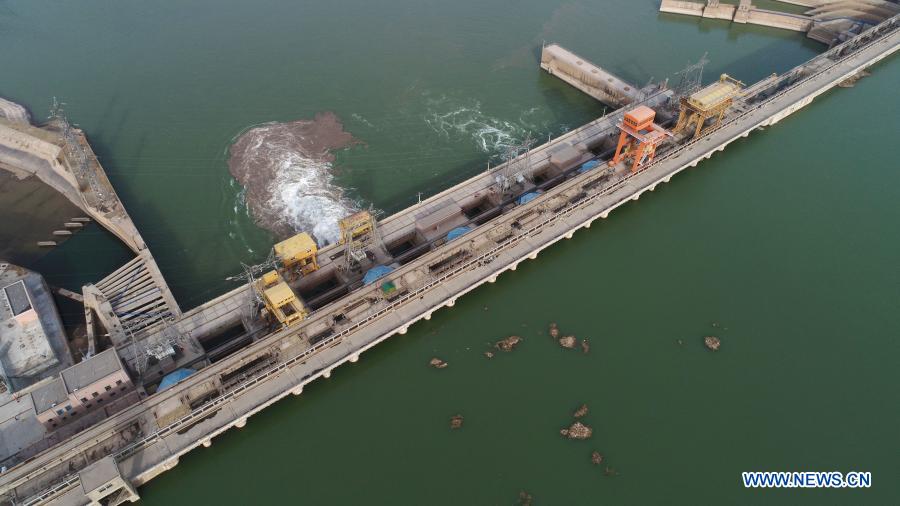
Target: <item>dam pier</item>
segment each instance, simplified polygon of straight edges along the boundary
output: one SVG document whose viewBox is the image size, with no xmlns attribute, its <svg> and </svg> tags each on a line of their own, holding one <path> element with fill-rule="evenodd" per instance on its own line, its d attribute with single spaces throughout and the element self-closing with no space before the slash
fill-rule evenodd
<svg viewBox="0 0 900 506">
<path fill-rule="evenodd" d="M 120 405 L 51 445 L 39 444 L 0 457 L 6 470 L 0 476 L 0 502 L 7 504 L 117 504 L 138 499 L 138 487 L 178 464 L 180 456 L 200 446 L 207 447 L 226 430 L 247 426 L 252 416 L 286 396 L 302 395 L 305 384 L 340 372 L 338 366 L 359 361 L 369 349 L 439 311 L 451 309 L 459 298 L 485 283 L 493 283 L 525 261 L 538 259 L 544 249 L 586 230 L 624 204 L 633 202 L 737 141 L 770 126 L 811 103 L 816 98 L 900 49 L 900 16 L 893 16 L 786 72 L 749 85 L 726 75 L 707 85 L 673 90 L 662 84 L 638 88 L 556 44 L 544 46 L 540 68 L 618 109 L 380 221 L 363 211 L 341 221 L 342 241 L 319 249 L 304 233 L 274 246 L 273 262 L 247 269 L 247 283 L 191 310 L 181 312 L 146 246 L 131 233 L 136 258 L 106 278 L 84 288 L 86 316 L 97 339 L 90 361 L 102 366 L 103 377 L 91 376 L 76 364 L 26 394 L 49 434 L 78 422 L 65 406 L 95 414 L 97 398 Z"/>
</svg>

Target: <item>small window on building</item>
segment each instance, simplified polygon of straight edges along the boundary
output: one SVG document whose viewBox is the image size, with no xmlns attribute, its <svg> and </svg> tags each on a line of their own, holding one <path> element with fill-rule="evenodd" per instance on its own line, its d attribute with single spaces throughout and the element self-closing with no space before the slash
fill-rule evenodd
<svg viewBox="0 0 900 506">
<path fill-rule="evenodd" d="M 101 398 L 97 400 L 98 405 L 99 404 L 103 402 L 103 399 Z"/>
<path fill-rule="evenodd" d="M 116 380 L 115 384 L 117 385 L 117 386 L 122 384 L 122 380 Z"/>
<path fill-rule="evenodd" d="M 99 393 L 97 392 L 93 392 L 92 395 L 93 399 L 94 398 L 98 397 Z"/>
<path fill-rule="evenodd" d="M 81 402 L 83 403 L 87 403 L 88 401 L 88 399 L 86 398 L 81 398 Z"/>
<path fill-rule="evenodd" d="M 105 388 L 106 391 L 110 391 L 112 388 L 112 386 L 108 385 L 106 385 Z"/>
<path fill-rule="evenodd" d="M 89 402 L 85 404 L 85 408 L 88 408 L 92 405 Z"/>
<path fill-rule="evenodd" d="M 109 395 L 114 396 L 118 393 L 114 391 Z"/>
<path fill-rule="evenodd" d="M 57 425 L 57 423 L 55 422 L 51 422 L 51 426 L 55 428 Z"/>
<path fill-rule="evenodd" d="M 120 388 L 121 389 L 119 390 L 124 392 L 126 389 L 126 387 L 124 386 Z"/>
<path fill-rule="evenodd" d="M 65 412 L 61 409 L 57 409 L 59 410 L 56 410 L 57 415 L 63 415 L 64 413 Z"/>
<path fill-rule="evenodd" d="M 64 409 L 68 412 L 69 410 L 70 412 L 72 408 L 71 405 L 66 405 Z"/>
</svg>

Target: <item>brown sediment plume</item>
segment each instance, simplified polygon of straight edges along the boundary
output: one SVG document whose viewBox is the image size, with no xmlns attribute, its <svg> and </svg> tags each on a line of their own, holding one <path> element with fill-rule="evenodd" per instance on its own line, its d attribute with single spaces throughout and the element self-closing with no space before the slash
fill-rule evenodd
<svg viewBox="0 0 900 506">
<path fill-rule="evenodd" d="M 337 220 L 355 210 L 357 206 L 343 195 L 342 189 L 331 183 L 331 165 L 334 160 L 334 151 L 358 143 L 351 134 L 345 131 L 338 117 L 330 112 L 322 112 L 313 118 L 280 123 L 274 122 L 252 127 L 240 135 L 230 147 L 228 164 L 231 175 L 245 188 L 244 198 L 257 224 L 283 239 L 301 230 L 312 233 L 320 243 L 333 242 L 337 239 Z"/>
</svg>

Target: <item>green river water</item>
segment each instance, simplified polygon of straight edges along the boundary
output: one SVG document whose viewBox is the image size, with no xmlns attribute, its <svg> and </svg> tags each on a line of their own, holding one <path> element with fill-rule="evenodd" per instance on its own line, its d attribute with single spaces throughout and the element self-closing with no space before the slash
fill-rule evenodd
<svg viewBox="0 0 900 506">
<path fill-rule="evenodd" d="M 513 504 L 523 489 L 539 504 L 900 504 L 900 378 L 898 149 L 900 63 L 894 56 L 851 89 L 836 89 L 777 125 L 740 142 L 540 256 L 379 347 L 294 396 L 251 418 L 246 428 L 230 431 L 139 491 L 145 504 Z M 707 82 L 724 71 L 749 83 L 797 65 L 825 48 L 797 33 L 657 13 L 657 0 L 538 1 L 286 1 L 0 0 L 0 95 L 25 104 L 42 120 L 54 95 L 66 102 L 69 118 L 85 130 L 184 310 L 231 288 L 225 277 L 264 257 L 273 239 L 250 219 L 226 165 L 227 147 L 242 130 L 258 123 L 306 118 L 333 110 L 362 145 L 338 153 L 333 180 L 357 200 L 391 213 L 480 171 L 510 140 L 559 134 L 601 115 L 603 106 L 537 68 L 542 40 L 559 43 L 637 84 L 665 78 L 708 51 Z M 106 233 L 92 227 L 40 261 L 49 282 L 75 289 L 121 265 L 130 254 Z M 741 471 L 872 471 L 873 486 L 862 490 L 746 490 L 741 483 Z M 587 442 L 562 440 L 558 432 L 583 402 L 595 435 Z M 549 321 L 593 344 L 589 355 L 562 349 L 546 335 Z M 511 333 L 526 338 L 515 352 L 485 360 L 486 344 Z M 589 462 L 595 448 L 619 474 L 611 477 Z M 707 352 L 701 337 L 720 335 L 722 351 Z M 426 366 L 432 355 L 451 363 L 441 372 Z M 464 414 L 464 428 L 450 431 L 449 417 Z"/>
</svg>

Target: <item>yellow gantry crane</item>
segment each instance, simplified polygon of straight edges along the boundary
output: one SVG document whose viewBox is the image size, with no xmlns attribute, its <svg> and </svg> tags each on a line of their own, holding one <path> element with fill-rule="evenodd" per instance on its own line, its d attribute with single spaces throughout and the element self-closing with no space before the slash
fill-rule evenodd
<svg viewBox="0 0 900 506">
<path fill-rule="evenodd" d="M 273 270 L 266 273 L 255 283 L 255 287 L 265 305 L 268 312 L 283 326 L 289 326 L 304 320 L 308 314 L 308 310 L 287 283 L 277 271 Z"/>
<path fill-rule="evenodd" d="M 290 274 L 290 277 L 293 281 L 295 271 L 299 270 L 302 275 L 310 274 L 318 269 L 317 254 L 317 245 L 310 235 L 306 233 L 299 233 L 292 237 L 274 245 L 274 252 L 276 257 L 282 265 Z"/>
<path fill-rule="evenodd" d="M 680 101 L 680 111 L 678 121 L 672 133 L 678 134 L 694 125 L 694 134 L 693 139 L 697 139 L 703 132 L 706 121 L 710 118 L 716 117 L 716 121 L 706 131 L 716 128 L 720 125 L 726 111 L 732 104 L 735 97 L 739 96 L 744 83 L 731 77 L 726 74 L 722 74 L 717 82 L 711 84 L 687 97 L 682 97 Z"/>
</svg>

